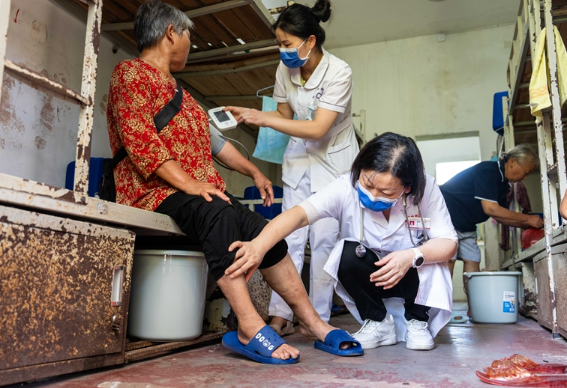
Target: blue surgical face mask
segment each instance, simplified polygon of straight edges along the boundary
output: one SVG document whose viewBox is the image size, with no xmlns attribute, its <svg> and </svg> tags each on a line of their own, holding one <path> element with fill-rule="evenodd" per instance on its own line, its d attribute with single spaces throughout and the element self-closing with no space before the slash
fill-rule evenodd
<svg viewBox="0 0 567 388">
<path fill-rule="evenodd" d="M 298 68 L 304 65 L 307 61 L 309 57 L 311 50 L 310 50 L 305 58 L 300 58 L 299 53 L 299 48 L 305 43 L 307 39 L 297 48 L 279 48 L 280 52 L 280 58 L 286 67 L 291 68 Z"/>
<path fill-rule="evenodd" d="M 403 191 L 398 198 L 393 199 L 382 197 L 375 197 L 366 189 L 358 182 L 357 187 L 360 201 L 363 206 L 368 209 L 377 212 L 381 212 L 389 209 L 396 204 L 399 199 L 403 194 Z"/>
</svg>

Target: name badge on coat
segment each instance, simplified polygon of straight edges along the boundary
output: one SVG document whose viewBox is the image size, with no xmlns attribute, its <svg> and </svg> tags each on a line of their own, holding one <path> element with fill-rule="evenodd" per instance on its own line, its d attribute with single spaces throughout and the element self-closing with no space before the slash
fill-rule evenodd
<svg viewBox="0 0 567 388">
<path fill-rule="evenodd" d="M 410 216 L 412 217 L 408 217 L 409 224 L 409 228 L 412 230 L 430 230 L 431 226 L 431 219 L 429 218 L 422 218 L 425 223 L 425 228 L 422 224 L 422 220 L 421 217 L 415 216 Z"/>
</svg>

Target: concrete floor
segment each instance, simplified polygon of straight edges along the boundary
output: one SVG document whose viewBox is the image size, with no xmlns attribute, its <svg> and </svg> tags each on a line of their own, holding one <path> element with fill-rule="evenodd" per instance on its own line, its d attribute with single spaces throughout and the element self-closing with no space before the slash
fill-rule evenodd
<svg viewBox="0 0 567 388">
<path fill-rule="evenodd" d="M 363 357 L 342 358 L 313 349 L 313 342 L 297 333 L 285 339 L 301 350 L 301 362 L 288 366 L 267 366 L 250 361 L 226 349 L 220 344 L 183 351 L 128 365 L 96 372 L 78 374 L 26 385 L 30 388 L 37 387 L 79 388 L 85 387 L 122 388 L 209 387 L 358 387 L 390 388 L 421 387 L 489 387 L 476 377 L 475 371 L 489 365 L 493 360 L 519 353 L 539 363 L 546 362 L 567 363 L 567 343 L 564 339 L 553 340 L 550 332 L 540 326 L 533 320 L 521 317 L 517 324 L 452 324 L 444 328 L 435 339 L 436 347 L 433 351 L 422 352 L 407 350 L 404 342 L 391 346 L 368 350 Z M 331 323 L 354 333 L 360 326 L 349 314 L 332 318 Z"/>
</svg>

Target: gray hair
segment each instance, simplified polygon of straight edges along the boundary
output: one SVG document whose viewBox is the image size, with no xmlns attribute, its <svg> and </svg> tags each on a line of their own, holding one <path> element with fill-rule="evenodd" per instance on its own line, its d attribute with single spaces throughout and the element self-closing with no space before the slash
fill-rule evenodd
<svg viewBox="0 0 567 388">
<path fill-rule="evenodd" d="M 184 29 L 193 30 L 194 24 L 184 12 L 168 4 L 164 3 L 159 0 L 149 0 L 140 6 L 134 20 L 134 32 L 135 38 L 139 52 L 156 44 L 163 38 L 169 25 L 172 25 L 178 35 L 182 36 Z"/>
<path fill-rule="evenodd" d="M 536 167 L 538 164 L 538 159 L 534 151 L 530 145 L 526 144 L 520 144 L 515 147 L 506 153 L 502 154 L 501 158 L 505 163 L 510 159 L 516 159 L 519 164 L 524 165 L 529 163 L 533 163 Z"/>
</svg>

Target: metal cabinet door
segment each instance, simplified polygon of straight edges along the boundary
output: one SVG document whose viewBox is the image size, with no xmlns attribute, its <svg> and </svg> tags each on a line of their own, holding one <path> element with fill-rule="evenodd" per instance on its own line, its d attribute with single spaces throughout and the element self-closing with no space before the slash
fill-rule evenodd
<svg viewBox="0 0 567 388">
<path fill-rule="evenodd" d="M 59 361 L 124 352 L 125 332 L 135 234 L 128 231 L 6 207 L 0 206 L 0 371 Z"/>
</svg>

